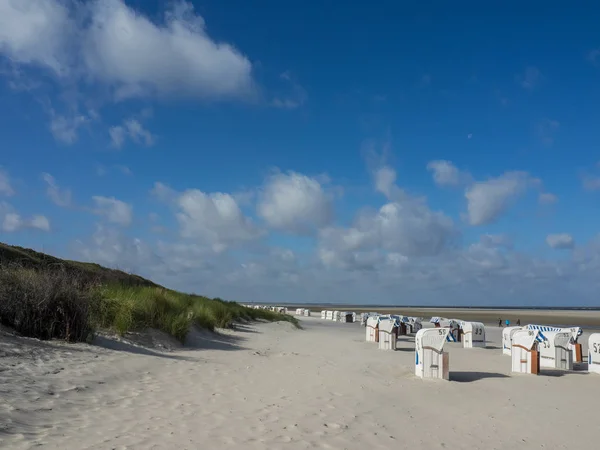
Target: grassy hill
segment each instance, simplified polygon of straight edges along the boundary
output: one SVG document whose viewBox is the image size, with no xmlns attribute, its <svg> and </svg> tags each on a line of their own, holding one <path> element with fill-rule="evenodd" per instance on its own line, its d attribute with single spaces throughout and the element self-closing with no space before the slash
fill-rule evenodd
<svg viewBox="0 0 600 450">
<path fill-rule="evenodd" d="M 105 282 L 112 282 L 121 283 L 130 286 L 137 286 L 160 287 L 160 286 L 137 275 L 129 274 L 119 270 L 106 268 L 94 263 L 88 263 L 61 259 L 53 256 L 22 247 L 8 245 L 0 242 L 0 267 L 17 267 L 42 270 L 51 272 L 55 271 L 72 273 L 80 278 L 84 278 L 95 281 L 99 279 Z"/>
<path fill-rule="evenodd" d="M 71 341 L 83 341 L 92 339 L 95 330 L 99 328 L 111 329 L 120 333 L 148 328 L 156 328 L 168 333 L 183 342 L 190 328 L 194 325 L 213 331 L 217 328 L 226 328 L 236 321 L 263 320 L 275 321 L 284 320 L 299 325 L 294 317 L 263 310 L 250 309 L 236 303 L 170 290 L 142 277 L 103 267 L 97 264 L 65 260 L 29 249 L 0 243 L 0 323 L 13 328 L 22 335 L 44 339 L 56 338 Z"/>
</svg>

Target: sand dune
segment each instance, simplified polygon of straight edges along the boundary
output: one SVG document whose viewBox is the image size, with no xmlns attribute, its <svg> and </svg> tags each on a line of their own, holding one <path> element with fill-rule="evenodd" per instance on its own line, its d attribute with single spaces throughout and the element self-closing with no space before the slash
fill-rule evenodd
<svg viewBox="0 0 600 450">
<path fill-rule="evenodd" d="M 374 344 L 364 342 L 364 329 L 358 325 L 327 322 L 314 318 L 303 319 L 304 330 L 295 330 L 289 323 L 255 324 L 216 336 L 195 331 L 184 348 L 158 334 L 141 341 L 119 341 L 104 335 L 95 346 L 46 343 L 1 334 L 0 341 L 0 447 L 14 449 L 45 448 L 78 449 L 130 449 L 311 448 L 332 449 L 447 448 L 462 449 L 595 448 L 596 405 L 588 399 L 600 390 L 600 378 L 583 372 L 564 373 L 551 371 L 539 376 L 510 376 L 510 358 L 500 354 L 500 329 L 488 328 L 491 349 L 463 349 L 457 344 L 449 344 L 452 382 L 418 380 L 414 376 L 414 339 L 402 337 L 397 352 L 378 351 Z"/>
</svg>

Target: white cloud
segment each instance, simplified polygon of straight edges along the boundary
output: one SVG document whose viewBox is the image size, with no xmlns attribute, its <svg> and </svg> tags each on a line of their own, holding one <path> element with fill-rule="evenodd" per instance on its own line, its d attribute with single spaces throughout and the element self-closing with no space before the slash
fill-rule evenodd
<svg viewBox="0 0 600 450">
<path fill-rule="evenodd" d="M 396 180 L 397 176 L 396 172 L 393 168 L 384 165 L 374 171 L 374 182 L 376 191 L 381 193 L 389 199 L 397 199 L 402 198 L 405 194 L 396 184 Z"/>
<path fill-rule="evenodd" d="M 265 220 L 270 227 L 284 231 L 298 233 L 305 233 L 316 227 L 321 227 L 326 225 L 332 220 L 333 214 L 332 197 L 325 190 L 318 180 L 295 172 L 277 173 L 269 177 L 261 193 L 257 209 L 258 214 Z"/>
<path fill-rule="evenodd" d="M 2 230 L 6 232 L 13 232 L 19 230 L 23 225 L 22 219 L 19 214 L 13 212 L 5 213 L 2 223 Z"/>
<path fill-rule="evenodd" d="M 393 169 L 385 166 L 381 169 L 374 171 L 375 188 L 387 196 L 391 200 L 376 211 L 366 211 L 356 217 L 353 226 L 349 228 L 331 227 L 320 230 L 318 256 L 324 266 L 348 269 L 372 269 L 385 262 L 396 267 L 411 258 L 431 257 L 439 254 L 451 243 L 456 234 L 453 221 L 442 213 L 430 210 L 423 199 L 409 197 L 394 182 L 396 177 Z"/>
<path fill-rule="evenodd" d="M 57 205 L 63 207 L 67 207 L 71 206 L 72 200 L 72 195 L 70 190 L 66 189 L 61 189 L 57 184 L 53 176 L 47 173 L 43 173 L 42 178 L 47 184 L 46 192 L 49 198 Z"/>
<path fill-rule="evenodd" d="M 146 95 L 188 95 L 204 98 L 214 98 L 246 96 L 253 91 L 252 64 L 243 54 L 229 44 L 214 41 L 208 36 L 203 18 L 196 14 L 191 3 L 176 0 L 165 14 L 163 24 L 155 23 L 120 0 L 67 1 L 59 0 L 1 0 L 0 5 L 0 51 L 17 64 L 45 67 L 59 78 L 80 79 L 99 82 L 115 89 L 119 97 Z"/>
<path fill-rule="evenodd" d="M 377 212 L 365 213 L 357 218 L 352 228 L 326 228 L 320 232 L 319 257 L 326 266 L 336 266 L 350 268 L 372 266 L 384 259 L 390 254 L 410 258 L 417 258 L 437 255 L 450 243 L 455 235 L 453 220 L 441 213 L 432 211 L 420 199 L 406 199 L 385 204 Z"/>
<path fill-rule="evenodd" d="M 177 216 L 180 226 L 181 235 L 186 238 L 197 238 L 211 245 L 214 251 L 219 252 L 239 242 L 252 240 L 258 237 L 259 232 L 249 218 L 245 217 L 234 199 L 230 194 L 218 193 L 207 194 L 195 189 L 183 192 L 176 201 L 180 211 Z"/>
<path fill-rule="evenodd" d="M 176 94 L 188 94 L 201 97 L 215 97 L 245 95 L 252 89 L 251 64 L 249 60 L 229 44 L 215 42 L 207 35 L 203 18 L 196 14 L 191 3 L 176 2 L 173 8 L 165 14 L 165 26 L 159 26 L 140 14 L 136 13 L 119 0 L 95 1 L 91 7 L 91 25 L 86 31 L 83 45 L 85 66 L 89 74 L 99 80 L 120 87 L 122 92 L 143 93 L 149 90 L 161 95 Z"/>
<path fill-rule="evenodd" d="M 44 231 L 50 231 L 50 222 L 47 217 L 46 217 L 42 215 L 36 215 L 31 219 L 30 224 L 31 227 L 37 229 Z"/>
<path fill-rule="evenodd" d="M 125 141 L 127 133 L 123 126 L 114 126 L 109 128 L 109 134 L 111 141 L 111 145 L 116 148 L 121 148 Z"/>
<path fill-rule="evenodd" d="M 471 176 L 466 172 L 460 171 L 451 161 L 443 160 L 435 160 L 427 163 L 427 169 L 433 173 L 433 178 L 435 183 L 440 186 L 457 186 L 471 181 Z"/>
<path fill-rule="evenodd" d="M 40 215 L 36 215 L 29 219 L 24 218 L 8 203 L 3 200 L 0 204 L 0 230 L 6 232 L 16 232 L 28 228 L 32 228 L 44 231 L 50 231 L 50 221 L 44 216 Z"/>
<path fill-rule="evenodd" d="M 74 23 L 70 15 L 66 2 L 55 0 L 0 0 L 0 52 L 7 56 L 11 61 L 21 64 L 32 64 L 49 69 L 58 76 L 64 76 L 70 72 L 73 61 L 70 55 L 72 40 L 75 34 Z"/>
<path fill-rule="evenodd" d="M 5 196 L 11 196 L 15 193 L 13 188 L 12 187 L 10 178 L 7 172 L 0 166 L 0 195 Z"/>
<path fill-rule="evenodd" d="M 78 138 L 78 131 L 80 127 L 88 122 L 88 118 L 85 116 L 76 114 L 70 117 L 68 117 L 51 112 L 51 121 L 49 126 L 52 134 L 56 140 L 69 145 L 75 143 Z"/>
<path fill-rule="evenodd" d="M 133 217 L 133 209 L 131 205 L 120 200 L 118 200 L 113 197 L 94 196 L 92 198 L 96 205 L 95 213 L 106 217 L 109 222 L 123 226 L 128 226 L 131 224 Z"/>
<path fill-rule="evenodd" d="M 484 181 L 474 183 L 464 192 L 468 203 L 468 219 L 470 224 L 476 226 L 489 224 L 495 222 L 528 188 L 531 184 L 536 184 L 538 180 L 533 179 L 525 172 L 512 171 L 514 172 L 507 172 L 501 176 Z"/>
<path fill-rule="evenodd" d="M 158 200 L 171 206 L 175 211 L 175 215 L 179 225 L 180 237 L 194 241 L 216 253 L 220 253 L 230 248 L 254 241 L 263 235 L 262 231 L 243 213 L 234 196 L 226 193 L 205 193 L 197 189 L 189 189 L 181 193 L 160 182 L 156 182 L 151 192 Z"/>
<path fill-rule="evenodd" d="M 90 239 L 75 241 L 73 248 L 74 255 L 81 259 L 99 263 L 131 273 L 145 274 L 155 281 L 159 273 L 164 272 L 166 268 L 161 265 L 161 259 L 150 245 L 139 238 L 129 238 L 116 229 L 98 224 L 96 230 Z"/>
<path fill-rule="evenodd" d="M 555 203 L 558 201 L 558 197 L 555 195 L 551 193 L 540 193 L 538 199 L 539 203 L 543 205 L 550 205 Z"/>
<path fill-rule="evenodd" d="M 557 249 L 570 249 L 574 247 L 575 243 L 573 238 L 570 234 L 562 233 L 560 234 L 549 234 L 546 239 L 547 244 L 552 248 Z"/>
<path fill-rule="evenodd" d="M 133 142 L 149 147 L 153 145 L 155 141 L 155 137 L 136 119 L 128 119 L 123 122 L 124 125 L 114 126 L 109 129 L 109 135 L 111 139 L 111 145 L 116 148 L 121 148 L 128 136 Z"/>
<path fill-rule="evenodd" d="M 373 227 L 397 205 L 359 215 L 350 228 L 329 228 L 322 231 L 315 253 L 295 252 L 285 248 L 260 248 L 255 251 L 215 252 L 203 234 L 190 238 L 151 242 L 126 236 L 117 229 L 100 227 L 90 240 L 79 241 L 75 247 L 77 257 L 136 272 L 166 286 L 181 290 L 243 301 L 255 299 L 276 302 L 283 298 L 290 302 L 311 301 L 317 302 L 334 301 L 349 303 L 384 303 L 393 299 L 399 303 L 442 304 L 522 305 L 525 297 L 528 306 L 563 305 L 565 297 L 578 305 L 594 305 L 600 282 L 597 278 L 600 262 L 600 240 L 574 249 L 570 259 L 545 260 L 515 251 L 507 235 L 483 235 L 480 242 L 458 248 L 452 245 L 452 233 L 444 246 L 420 245 L 421 238 L 435 233 L 382 233 L 383 224 Z M 408 251 L 403 249 L 405 240 L 414 240 Z M 404 220 L 412 220 L 406 209 L 400 216 Z M 178 193 L 173 206 L 178 208 Z"/>
</svg>

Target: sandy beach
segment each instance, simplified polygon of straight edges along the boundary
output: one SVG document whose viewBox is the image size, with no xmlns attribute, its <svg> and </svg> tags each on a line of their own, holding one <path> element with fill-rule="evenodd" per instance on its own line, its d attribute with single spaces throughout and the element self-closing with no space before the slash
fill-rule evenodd
<svg viewBox="0 0 600 450">
<path fill-rule="evenodd" d="M 219 449 L 223 448 L 358 449 L 420 448 L 487 449 L 554 449 L 593 448 L 596 444 L 596 404 L 588 400 L 599 391 L 600 377 L 584 373 L 585 363 L 570 373 L 544 370 L 541 376 L 510 375 L 510 358 L 501 354 L 499 328 L 487 327 L 488 347 L 484 349 L 462 349 L 458 343 L 445 345 L 450 353 L 451 381 L 423 381 L 414 377 L 414 338 L 401 336 L 397 352 L 378 351 L 376 344 L 364 342 L 364 329 L 357 324 L 329 323 L 313 317 L 302 319 L 303 330 L 298 330 L 288 323 L 255 323 L 215 336 L 195 330 L 184 347 L 158 333 L 129 342 L 101 336 L 94 345 L 46 342 L 14 337 L 5 331 L 0 333 L 0 447 L 10 449 L 49 448 L 54 449 Z M 587 332 L 581 340 L 587 352 Z"/>
</svg>

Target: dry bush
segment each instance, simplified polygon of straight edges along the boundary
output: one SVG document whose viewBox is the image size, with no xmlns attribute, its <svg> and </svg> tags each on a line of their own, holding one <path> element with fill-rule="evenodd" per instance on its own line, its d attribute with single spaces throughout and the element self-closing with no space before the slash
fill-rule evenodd
<svg viewBox="0 0 600 450">
<path fill-rule="evenodd" d="M 92 331 L 89 321 L 90 304 L 94 301 L 90 280 L 84 281 L 71 272 L 60 270 L 46 271 L 16 266 L 0 266 L 0 323 L 13 328 L 22 335 L 42 339 L 63 339 L 69 341 L 79 341 L 86 340 Z"/>
</svg>

